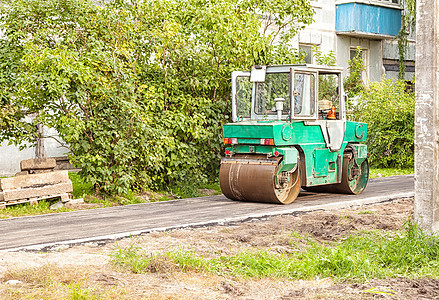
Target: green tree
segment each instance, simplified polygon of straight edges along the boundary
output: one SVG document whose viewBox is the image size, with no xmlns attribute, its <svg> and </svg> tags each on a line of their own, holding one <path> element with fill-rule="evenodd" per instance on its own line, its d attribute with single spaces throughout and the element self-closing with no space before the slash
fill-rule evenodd
<svg viewBox="0 0 439 300">
<path fill-rule="evenodd" d="M 304 26 L 312 21 L 313 11 L 308 1 L 302 0 L 227 1 L 214 0 L 134 1 L 112 0 L 98 6 L 91 0 L 24 0 L 20 1 L 3 1 L 0 7 L 2 17 L 0 46 L 1 100 L 4 104 L 1 112 L 0 137 L 18 143 L 35 140 L 34 124 L 24 121 L 23 114 L 39 112 L 37 121 L 58 131 L 74 164 L 82 169 L 82 175 L 92 181 L 98 191 L 121 194 L 133 189 L 156 188 L 181 181 L 202 180 L 209 176 L 216 176 L 221 152 L 221 124 L 228 118 L 230 105 L 230 71 L 238 69 L 249 69 L 253 64 L 274 62 L 279 59 L 282 46 L 276 46 L 277 41 L 287 42 Z M 296 55 L 290 55 L 285 61 L 294 62 Z"/>
</svg>

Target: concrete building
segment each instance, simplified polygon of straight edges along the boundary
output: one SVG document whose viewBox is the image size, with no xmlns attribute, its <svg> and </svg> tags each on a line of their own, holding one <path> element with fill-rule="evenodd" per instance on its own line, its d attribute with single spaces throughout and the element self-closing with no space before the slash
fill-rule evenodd
<svg viewBox="0 0 439 300">
<path fill-rule="evenodd" d="M 318 46 L 324 55 L 332 50 L 336 55 L 337 65 L 345 68 L 345 76 L 348 72 L 348 62 L 355 54 L 356 48 L 360 47 L 363 51 L 363 59 L 366 69 L 364 76 L 365 81 L 378 81 L 385 74 L 387 78 L 397 78 L 399 69 L 399 55 L 396 37 L 400 30 L 403 11 L 399 0 L 313 0 L 312 5 L 316 13 L 314 18 L 315 22 L 304 30 L 300 32 L 295 42 L 295 47 L 300 48 L 309 54 L 307 58 L 307 63 L 315 63 L 312 53 L 312 46 Z M 412 32 L 409 36 L 409 45 L 406 57 L 406 80 L 412 79 L 414 75 L 415 45 L 414 35 Z"/>
<path fill-rule="evenodd" d="M 308 53 L 307 63 L 316 63 L 312 51 L 312 46 L 317 46 L 324 55 L 332 51 L 336 54 L 337 64 L 345 69 L 344 75 L 348 74 L 348 61 L 354 56 L 357 46 L 362 49 L 366 70 L 363 76 L 364 81 L 379 81 L 384 74 L 389 78 L 397 78 L 399 69 L 398 52 L 396 37 L 401 27 L 401 19 L 403 11 L 399 0 L 359 0 L 355 1 L 343 0 L 313 0 L 312 4 L 316 13 L 314 18 L 315 22 L 299 33 L 294 42 L 294 47 L 299 48 Z M 31 148 L 20 152 L 15 146 L 8 146 L 4 142 L 0 147 L 0 176 L 6 176 L 14 174 L 19 171 L 19 161 L 35 157 L 35 149 Z M 51 138 L 45 140 L 46 155 L 50 157 L 62 156 L 68 151 Z M 406 62 L 406 79 L 412 79 L 414 75 L 415 48 L 412 34 Z M 56 132 L 46 130 L 44 134 L 56 136 Z"/>
</svg>

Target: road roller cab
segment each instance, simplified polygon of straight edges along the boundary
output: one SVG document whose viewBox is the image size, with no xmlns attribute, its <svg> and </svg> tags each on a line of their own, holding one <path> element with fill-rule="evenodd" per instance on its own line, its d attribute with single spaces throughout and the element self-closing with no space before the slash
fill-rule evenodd
<svg viewBox="0 0 439 300">
<path fill-rule="evenodd" d="M 342 68 L 307 65 L 283 65 L 281 66 L 254 66 L 251 71 L 236 71 L 232 73 L 232 122 L 223 126 L 225 148 L 225 157 L 221 160 L 220 177 L 220 185 L 225 196 L 237 200 L 288 204 L 295 200 L 301 188 L 305 190 L 357 194 L 363 192 L 368 180 L 367 146 L 363 144 L 367 136 L 367 124 L 347 120 L 341 73 Z"/>
</svg>

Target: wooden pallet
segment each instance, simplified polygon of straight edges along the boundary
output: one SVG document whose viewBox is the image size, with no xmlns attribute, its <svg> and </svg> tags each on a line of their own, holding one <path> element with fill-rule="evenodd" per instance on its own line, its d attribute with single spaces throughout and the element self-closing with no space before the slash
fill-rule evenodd
<svg viewBox="0 0 439 300">
<path fill-rule="evenodd" d="M 71 194 L 69 193 L 63 193 L 65 194 L 51 195 L 43 196 L 32 198 L 14 200 L 5 202 L 6 201 L 0 202 L 0 209 L 4 209 L 8 206 L 14 205 L 18 204 L 29 203 L 34 206 L 38 205 L 38 201 L 44 200 L 57 198 L 61 198 L 62 203 L 63 202 L 68 202 L 71 198 Z"/>
</svg>

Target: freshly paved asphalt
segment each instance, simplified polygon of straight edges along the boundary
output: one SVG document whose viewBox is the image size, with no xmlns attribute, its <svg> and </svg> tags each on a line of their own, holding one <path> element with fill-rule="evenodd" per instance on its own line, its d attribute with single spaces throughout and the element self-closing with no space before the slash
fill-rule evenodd
<svg viewBox="0 0 439 300">
<path fill-rule="evenodd" d="M 365 191 L 360 195 L 349 195 L 303 192 L 291 205 L 280 205 L 231 201 L 222 195 L 144 204 L 140 204 L 53 214 L 0 220 L 0 251 L 33 250 L 48 250 L 61 245 L 70 245 L 91 242 L 106 242 L 119 238 L 127 237 L 157 231 L 188 227 L 214 225 L 284 214 L 294 214 L 326 209 L 336 209 L 382 202 L 400 198 L 412 197 L 414 193 L 414 180 L 413 175 L 408 175 L 371 179 Z"/>
</svg>

